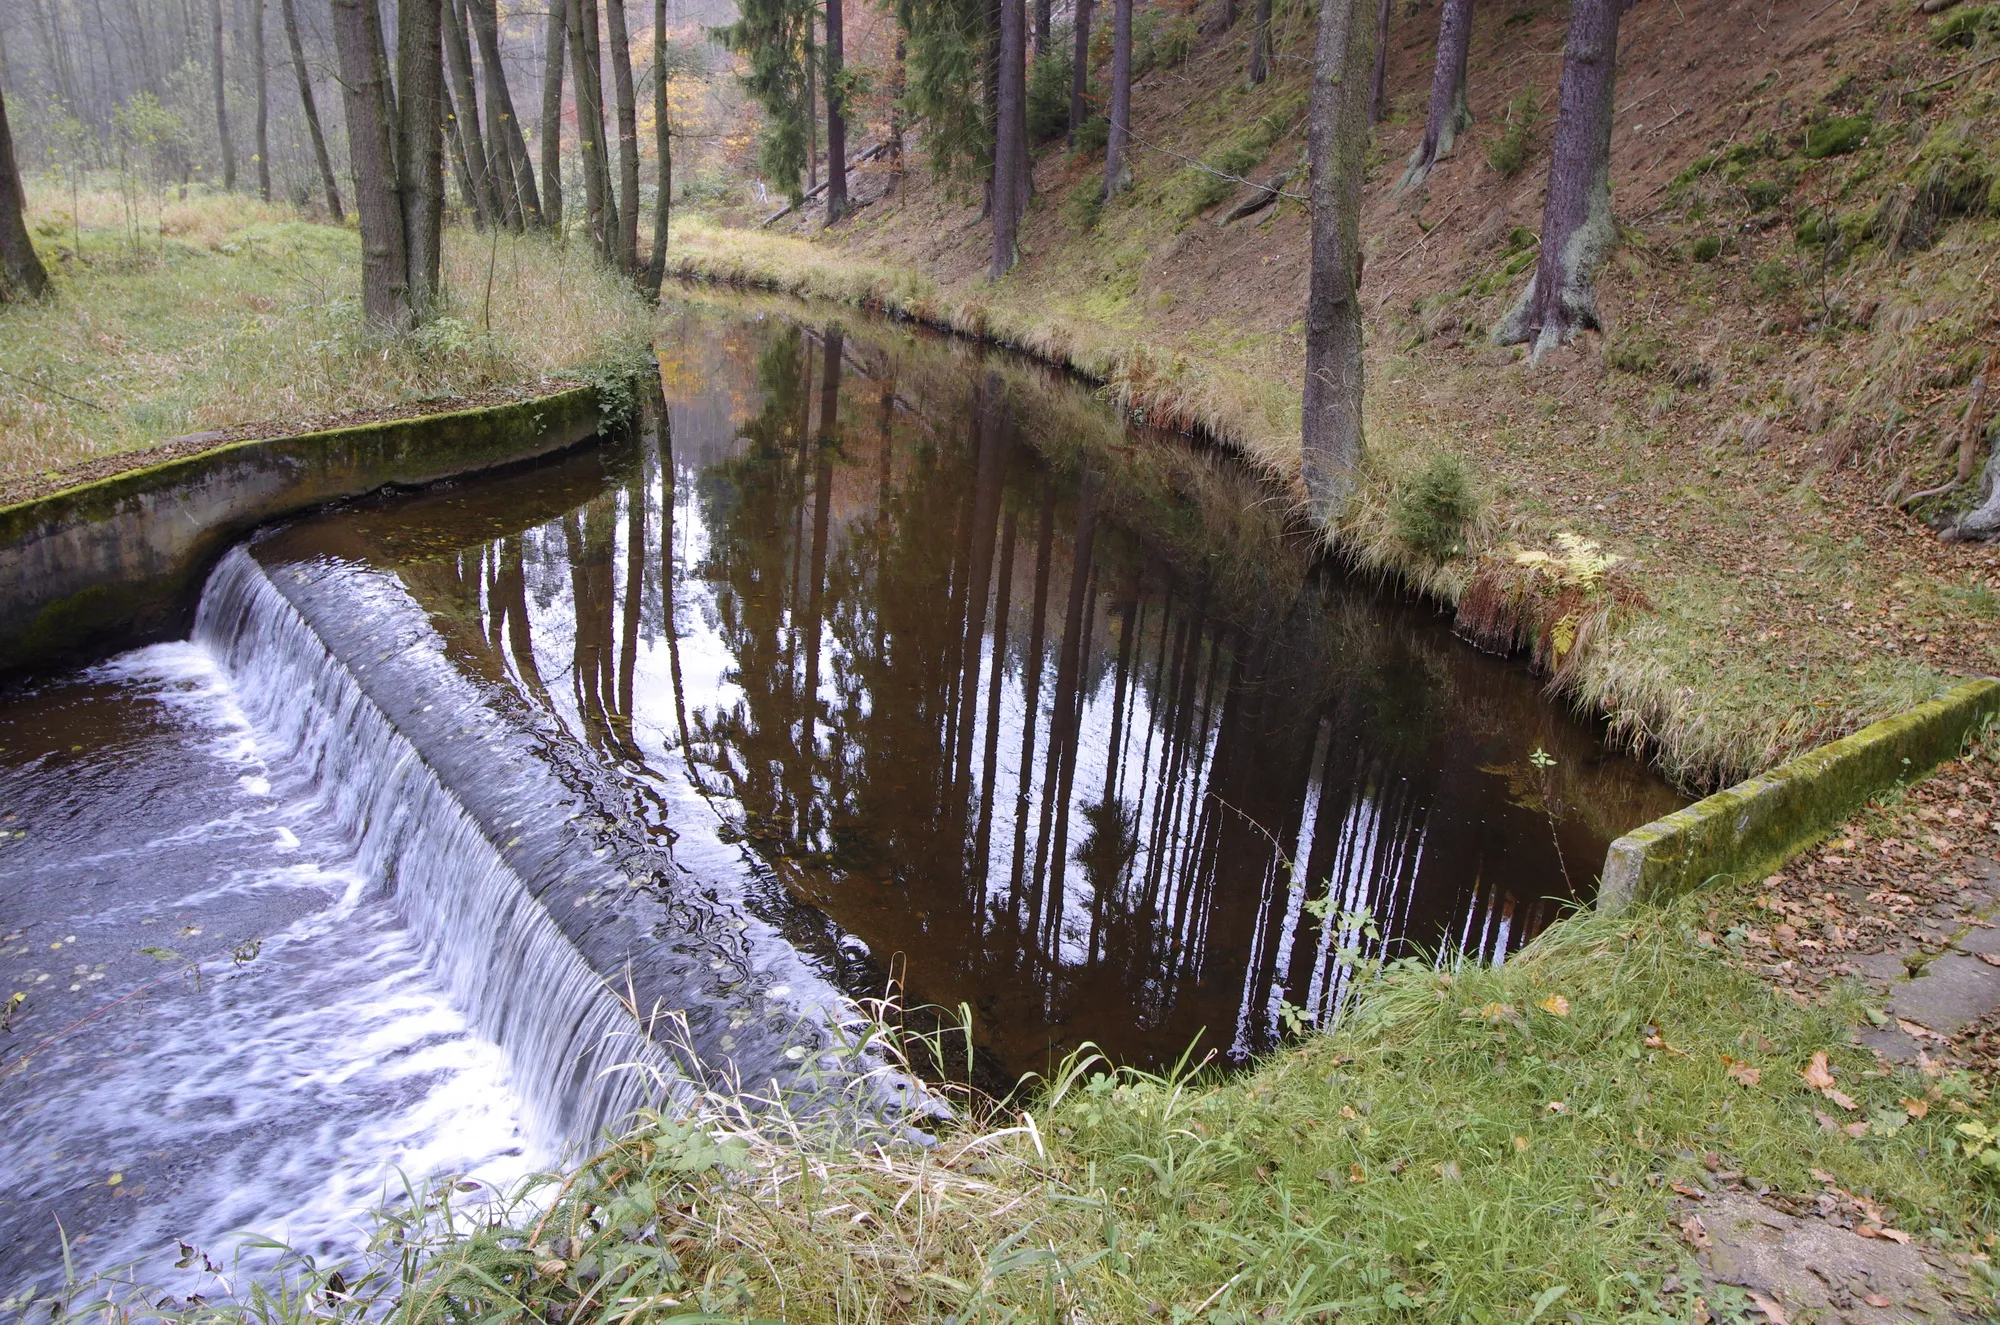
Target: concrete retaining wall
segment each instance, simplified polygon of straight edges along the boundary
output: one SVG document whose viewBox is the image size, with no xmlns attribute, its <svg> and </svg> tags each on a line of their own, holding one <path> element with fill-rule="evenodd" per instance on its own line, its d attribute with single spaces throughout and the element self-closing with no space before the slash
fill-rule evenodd
<svg viewBox="0 0 2000 1325">
<path fill-rule="evenodd" d="M 0 509 L 0 676 L 77 661 L 107 650 L 171 637 L 182 632 L 206 572 L 224 549 L 259 524 L 323 504 L 394 486 L 417 486 L 545 456 L 585 440 L 599 429 L 598 399 L 594 388 L 578 387 L 535 400 L 228 445 Z"/>
<path fill-rule="evenodd" d="M 1913 782 L 1962 751 L 1966 739 L 2000 711 L 2000 680 L 1984 678 L 1962 683 L 1915 709 L 1875 724 L 1619 838 L 1608 851 L 1599 894 L 1599 907 L 1615 911 L 1639 902 L 1660 902 L 1716 879 L 1761 878 L 1847 820 L 1871 798 L 1898 785 Z"/>
</svg>

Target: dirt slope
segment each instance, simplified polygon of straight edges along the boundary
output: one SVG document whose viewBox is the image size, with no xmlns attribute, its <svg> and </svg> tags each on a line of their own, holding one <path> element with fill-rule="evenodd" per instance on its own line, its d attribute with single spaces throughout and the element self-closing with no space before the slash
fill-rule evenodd
<svg viewBox="0 0 2000 1325">
<path fill-rule="evenodd" d="M 1394 196 L 1403 158 L 1422 131 L 1437 6 L 1398 7 L 1390 36 L 1389 111 L 1372 157 L 1363 288 L 1370 329 L 1370 431 L 1382 487 L 1350 546 L 1367 563 L 1413 569 L 1388 516 L 1399 483 L 1433 451 L 1465 456 L 1488 505 L 1464 562 L 1415 574 L 1448 598 L 1560 532 L 1576 532 L 1623 556 L 1624 603 L 1567 683 L 1692 785 L 1725 781 L 1910 703 L 1945 674 L 1995 670 L 2000 554 L 1982 544 L 1942 544 L 1925 520 L 1969 499 L 1964 489 L 1905 513 L 1882 500 L 1945 481 L 1968 382 L 1995 340 L 2000 303 L 2000 109 L 2000 7 L 1963 6 L 1936 20 L 1897 0 L 1785 6 L 1738 0 L 1644 0 L 1624 20 L 1612 180 L 1622 239 L 1599 277 L 1607 337 L 1591 336 L 1532 371 L 1484 334 L 1528 279 L 1567 11 L 1561 4 L 1483 4 L 1477 13 L 1469 81 L 1476 126 L 1420 191 Z M 1136 188 L 1093 216 L 1088 201 L 1102 156 L 1041 151 L 1020 269 L 991 288 L 982 280 L 989 240 L 977 203 L 915 172 L 901 181 L 871 166 L 856 192 L 875 201 L 829 233 L 811 213 L 792 223 L 801 263 L 924 276 L 936 295 L 1090 327 L 1171 363 L 1213 365 L 1262 390 L 1249 450 L 1294 473 L 1308 229 L 1295 200 L 1223 228 L 1214 223 L 1245 191 L 1187 167 L 1194 157 L 1258 180 L 1301 159 L 1311 20 L 1304 6 L 1279 14 L 1277 76 L 1254 91 L 1241 84 L 1247 25 L 1202 39 L 1180 64 L 1155 63 L 1135 89 Z M 1504 176 L 1487 158 L 1529 106 L 1540 107 L 1519 172 Z M 1809 127 L 1865 115 L 1844 153 L 1808 157 Z M 1935 42 L 1942 21 L 1971 27 L 1961 43 Z"/>
</svg>

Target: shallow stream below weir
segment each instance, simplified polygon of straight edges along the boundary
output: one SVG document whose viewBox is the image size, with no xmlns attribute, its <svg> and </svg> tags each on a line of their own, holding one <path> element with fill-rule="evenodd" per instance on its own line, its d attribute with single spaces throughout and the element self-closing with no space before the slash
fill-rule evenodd
<svg viewBox="0 0 2000 1325">
<path fill-rule="evenodd" d="M 60 1280 L 65 1238 L 79 1272 L 129 1265 L 168 1286 L 184 1241 L 226 1265 L 248 1230 L 336 1259 L 366 1240 L 370 1210 L 411 1183 L 453 1176 L 471 1201 L 573 1153 L 633 1109 L 706 1083 L 789 1081 L 858 997 L 965 1012 L 995 1080 L 1044 1069 L 1086 1042 L 1117 1063 L 1242 1062 L 1345 1005 L 1354 954 L 1501 961 L 1590 891 L 1610 838 L 1681 803 L 1665 784 L 1555 704 L 1520 665 L 1472 651 L 1435 609 L 1329 567 L 1268 489 L 1225 456 L 1129 425 L 1075 380 L 1007 355 L 869 320 L 805 324 L 773 304 L 699 301 L 662 324 L 661 389 L 639 428 L 529 469 L 354 502 L 264 531 L 221 560 L 187 639 L 0 692 L 0 999 L 10 999 L 0 1061 L 0 1297 Z"/>
</svg>

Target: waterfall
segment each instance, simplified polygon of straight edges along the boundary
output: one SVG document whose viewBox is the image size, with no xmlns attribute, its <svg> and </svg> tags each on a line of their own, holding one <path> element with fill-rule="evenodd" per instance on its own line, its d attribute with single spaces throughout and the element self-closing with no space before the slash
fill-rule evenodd
<svg viewBox="0 0 2000 1325">
<path fill-rule="evenodd" d="M 193 637 L 231 672 L 242 705 L 277 761 L 289 761 L 317 792 L 339 831 L 354 844 L 365 876 L 382 881 L 399 916 L 425 948 L 425 957 L 471 1022 L 504 1051 L 531 1124 L 550 1139 L 586 1145 L 636 1109 L 687 1094 L 686 1080 L 548 910 L 541 892 L 508 860 L 499 824 L 482 825 L 346 663 L 338 658 L 253 557 L 240 545 L 225 556 L 208 581 L 197 610 Z"/>
</svg>

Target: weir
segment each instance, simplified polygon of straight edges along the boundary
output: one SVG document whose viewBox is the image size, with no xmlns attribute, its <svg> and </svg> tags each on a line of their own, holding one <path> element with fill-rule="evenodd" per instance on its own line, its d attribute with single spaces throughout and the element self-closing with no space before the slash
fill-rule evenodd
<svg viewBox="0 0 2000 1325">
<path fill-rule="evenodd" d="M 504 1049 L 530 1118 L 543 1136 L 583 1144 L 635 1110 L 687 1092 L 687 1081 L 598 972 L 592 969 L 492 839 L 252 558 L 240 547 L 228 553 L 212 575 L 198 607 L 193 637 L 228 667 L 247 715 L 273 745 L 305 771 L 342 836 L 356 843 L 363 875 L 383 881 L 396 910 L 422 942 L 426 957 L 470 1020 Z"/>
</svg>

